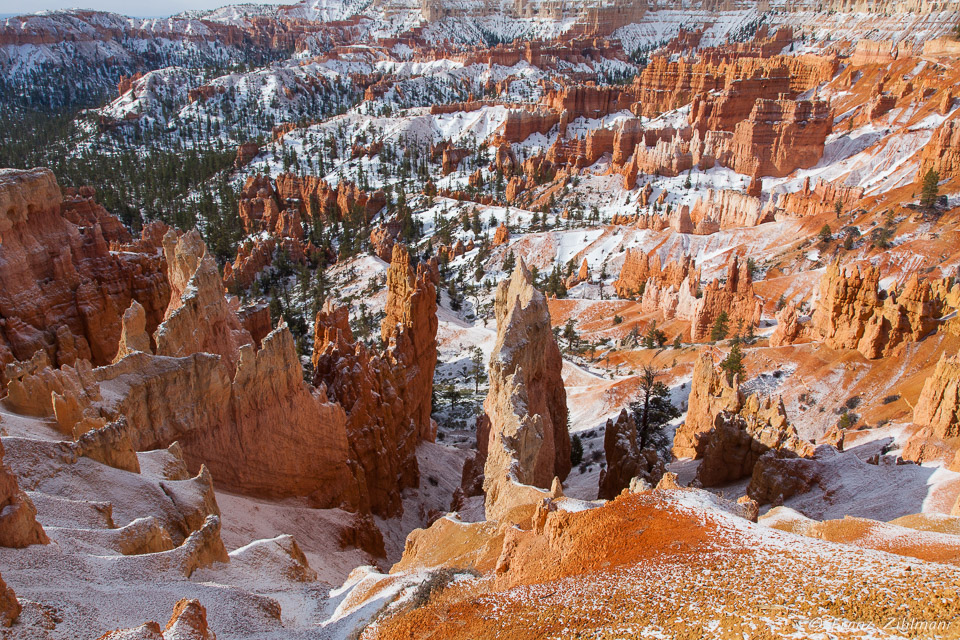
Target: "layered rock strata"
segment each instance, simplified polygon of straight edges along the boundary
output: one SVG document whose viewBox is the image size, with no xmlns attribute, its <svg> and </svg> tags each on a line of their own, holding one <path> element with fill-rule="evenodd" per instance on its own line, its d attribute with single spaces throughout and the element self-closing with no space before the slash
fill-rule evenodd
<svg viewBox="0 0 960 640">
<path fill-rule="evenodd" d="M 161 255 L 131 251 L 111 253 L 108 238 L 121 241 L 130 237 L 112 229 L 122 228 L 117 220 L 97 206 L 78 213 L 75 199 L 64 200 L 53 174 L 46 169 L 0 171 L 0 339 L 0 365 L 29 359 L 40 349 L 57 365 L 73 364 L 80 358 L 98 364 L 109 364 L 116 356 L 121 330 L 121 316 L 134 300 L 144 308 L 147 331 L 153 331 L 163 318 L 170 295 Z"/>
</svg>

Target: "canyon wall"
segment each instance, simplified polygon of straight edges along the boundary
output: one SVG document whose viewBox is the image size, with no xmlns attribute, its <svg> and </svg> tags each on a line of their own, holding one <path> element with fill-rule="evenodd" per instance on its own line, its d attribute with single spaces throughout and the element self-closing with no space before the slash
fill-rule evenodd
<svg viewBox="0 0 960 640">
<path fill-rule="evenodd" d="M 8 169 L 0 171 L 0 366 L 16 360 L 28 360 L 39 350 L 45 351 L 53 364 L 72 364 L 79 359 L 91 360 L 94 364 L 109 364 L 116 356 L 123 313 L 135 299 L 145 310 L 147 327 L 151 331 L 160 324 L 170 296 L 162 255 L 152 251 L 111 252 L 109 237 L 119 241 L 129 239 L 116 219 L 92 201 L 87 200 L 81 210 L 77 198 L 64 199 L 54 176 L 47 168 L 25 171 Z"/>
</svg>

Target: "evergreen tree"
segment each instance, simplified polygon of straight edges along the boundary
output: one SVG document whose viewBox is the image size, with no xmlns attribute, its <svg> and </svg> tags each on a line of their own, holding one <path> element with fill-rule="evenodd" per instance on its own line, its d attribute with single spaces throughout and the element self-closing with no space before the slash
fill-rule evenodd
<svg viewBox="0 0 960 640">
<path fill-rule="evenodd" d="M 575 434 L 571 439 L 571 465 L 575 467 L 579 465 L 582 462 L 584 453 L 583 445 L 580 436 Z"/>
<path fill-rule="evenodd" d="M 721 311 L 714 323 L 711 330 L 710 338 L 712 342 L 722 340 L 728 335 L 728 326 L 729 318 L 726 311 Z"/>
<path fill-rule="evenodd" d="M 922 184 L 920 202 L 920 206 L 931 210 L 936 204 L 939 192 L 939 173 L 930 168 L 924 176 L 922 180 Z"/>
<path fill-rule="evenodd" d="M 720 364 L 722 370 L 726 372 L 727 380 L 731 385 L 735 376 L 739 376 L 742 378 L 745 372 L 745 368 L 742 361 L 743 357 L 739 341 L 735 341 L 728 355 Z"/>
<path fill-rule="evenodd" d="M 516 261 L 512 250 L 508 250 L 507 254 L 503 263 L 502 270 L 506 273 L 512 273 L 516 265 Z"/>
<path fill-rule="evenodd" d="M 667 423 L 681 414 L 680 410 L 671 403 L 669 390 L 664 383 L 657 380 L 661 371 L 650 365 L 644 365 L 639 375 L 639 399 L 630 405 L 637 427 L 639 449 L 651 446 L 661 450 L 665 445 L 662 430 Z"/>
</svg>

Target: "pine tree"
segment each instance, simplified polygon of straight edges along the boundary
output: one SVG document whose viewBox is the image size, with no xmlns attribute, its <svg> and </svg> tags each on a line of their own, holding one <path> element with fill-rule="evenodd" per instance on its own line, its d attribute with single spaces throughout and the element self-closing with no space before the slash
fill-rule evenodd
<svg viewBox="0 0 960 640">
<path fill-rule="evenodd" d="M 743 376 L 745 372 L 745 368 L 742 361 L 743 355 L 738 340 L 733 345 L 728 355 L 720 364 L 722 370 L 726 372 L 727 380 L 731 385 L 735 376 Z"/>
<path fill-rule="evenodd" d="M 516 265 L 516 261 L 512 250 L 508 250 L 507 254 L 503 263 L 502 270 L 506 273 L 512 273 Z"/>
<path fill-rule="evenodd" d="M 920 201 L 920 205 L 927 209 L 931 209 L 935 206 L 939 192 L 939 173 L 930 168 L 924 176 L 922 180 L 922 185 Z"/>
<path fill-rule="evenodd" d="M 714 323 L 711 330 L 710 338 L 712 342 L 722 340 L 728 335 L 728 324 L 729 318 L 726 311 L 721 311 Z"/>
<path fill-rule="evenodd" d="M 578 466 L 583 460 L 584 451 L 582 441 L 579 435 L 574 435 L 571 439 L 571 466 Z"/>
</svg>

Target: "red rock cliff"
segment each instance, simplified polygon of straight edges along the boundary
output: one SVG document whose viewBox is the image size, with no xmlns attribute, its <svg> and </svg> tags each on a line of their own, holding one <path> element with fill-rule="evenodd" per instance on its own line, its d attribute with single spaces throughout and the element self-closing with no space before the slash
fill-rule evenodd
<svg viewBox="0 0 960 640">
<path fill-rule="evenodd" d="M 147 328 L 151 331 L 160 323 L 170 295 L 161 255 L 132 252 L 111 253 L 108 238 L 122 239 L 117 220 L 98 207 L 85 206 L 81 212 L 72 198 L 66 207 L 53 174 L 45 169 L 0 171 L 0 364 L 29 359 L 38 350 L 45 350 L 55 364 L 72 364 L 78 359 L 88 359 L 97 364 L 108 364 L 116 354 L 121 328 L 121 316 L 134 299 L 145 308 Z"/>
</svg>

